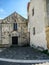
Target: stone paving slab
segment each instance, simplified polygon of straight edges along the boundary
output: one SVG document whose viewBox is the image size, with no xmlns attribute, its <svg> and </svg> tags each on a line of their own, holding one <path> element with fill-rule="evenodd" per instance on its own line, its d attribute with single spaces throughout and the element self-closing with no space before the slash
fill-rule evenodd
<svg viewBox="0 0 49 65">
<path fill-rule="evenodd" d="M 40 52 L 39 50 L 31 48 L 32 47 L 12 47 L 4 49 L 1 53 L 0 51 L 0 58 L 4 58 L 13 59 L 17 59 L 17 60 L 19 59 L 22 60 L 20 59 L 25 60 L 42 60 L 49 59 L 49 55 L 48 57 L 46 54 Z"/>
<path fill-rule="evenodd" d="M 24 63 L 18 64 L 20 63 L 14 63 L 6 62 L 0 61 L 0 65 L 35 65 L 33 64 L 28 64 Z"/>
</svg>

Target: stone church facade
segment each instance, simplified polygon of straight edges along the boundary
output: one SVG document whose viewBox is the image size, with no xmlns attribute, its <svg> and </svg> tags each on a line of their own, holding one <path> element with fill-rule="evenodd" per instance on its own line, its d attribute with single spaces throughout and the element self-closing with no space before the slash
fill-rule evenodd
<svg viewBox="0 0 49 65">
<path fill-rule="evenodd" d="M 26 19 L 17 13 L 15 12 L 13 13 L 7 17 L 2 20 L 0 20 L 0 47 L 8 47 L 12 45 L 13 44 L 21 46 L 25 45 L 29 43 L 29 35 L 28 30 L 27 26 L 28 28 L 28 23 L 27 19 Z"/>
</svg>

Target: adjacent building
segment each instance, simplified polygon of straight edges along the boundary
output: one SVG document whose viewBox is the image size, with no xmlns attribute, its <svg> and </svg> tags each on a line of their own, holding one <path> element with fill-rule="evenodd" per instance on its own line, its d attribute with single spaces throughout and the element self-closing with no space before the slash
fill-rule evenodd
<svg viewBox="0 0 49 65">
<path fill-rule="evenodd" d="M 43 49 L 44 50 L 49 49 L 49 0 L 30 0 L 30 3 L 29 1 L 27 9 L 28 13 L 28 31 L 30 34 L 30 46 L 32 46 L 38 48 L 42 50 Z"/>
<path fill-rule="evenodd" d="M 15 12 L 13 13 L 7 17 L 2 20 L 0 20 L 0 46 L 3 47 L 8 47 L 12 45 L 17 45 L 21 46 L 26 45 L 29 43 L 29 39 L 28 26 L 28 20 L 23 17 L 17 13 Z"/>
</svg>

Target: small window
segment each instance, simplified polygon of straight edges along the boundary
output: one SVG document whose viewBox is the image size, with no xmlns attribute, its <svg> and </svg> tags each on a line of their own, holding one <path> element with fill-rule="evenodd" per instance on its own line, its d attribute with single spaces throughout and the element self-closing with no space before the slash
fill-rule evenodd
<svg viewBox="0 0 49 65">
<path fill-rule="evenodd" d="M 17 28 L 17 23 L 14 23 L 14 29 L 16 32 Z"/>
<path fill-rule="evenodd" d="M 34 7 L 32 10 L 32 16 L 34 16 Z"/>
<path fill-rule="evenodd" d="M 33 35 L 35 35 L 35 27 L 33 27 Z"/>
</svg>

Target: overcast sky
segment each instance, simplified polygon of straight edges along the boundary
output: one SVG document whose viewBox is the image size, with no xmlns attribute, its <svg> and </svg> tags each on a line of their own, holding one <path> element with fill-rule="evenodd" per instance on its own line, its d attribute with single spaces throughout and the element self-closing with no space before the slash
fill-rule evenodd
<svg viewBox="0 0 49 65">
<path fill-rule="evenodd" d="M 23 17 L 27 18 L 27 3 L 31 0 L 0 0 L 0 19 L 3 18 L 4 18 L 9 15 L 15 11 L 22 15 Z"/>
</svg>

